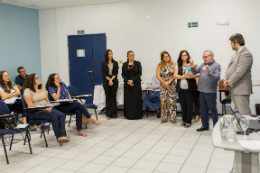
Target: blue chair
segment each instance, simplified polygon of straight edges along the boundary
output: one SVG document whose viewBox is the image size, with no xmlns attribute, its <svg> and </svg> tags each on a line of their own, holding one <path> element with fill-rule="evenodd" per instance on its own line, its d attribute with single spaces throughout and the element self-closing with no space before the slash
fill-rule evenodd
<svg viewBox="0 0 260 173">
<path fill-rule="evenodd" d="M 226 99 L 228 98 L 222 99 L 222 93 L 223 91 L 226 97 L 231 93 L 227 90 L 219 90 L 220 99 L 219 97 L 220 101 L 221 105 L 222 103 L 222 116 L 223 116 L 225 112 L 226 115 L 226 104 L 231 104 L 231 99 Z"/>
<path fill-rule="evenodd" d="M 4 139 L 4 135 L 8 134 L 11 135 L 12 135 L 11 142 L 9 150 L 11 150 L 13 142 L 14 135 L 17 133 L 26 132 L 26 135 L 24 141 L 24 145 L 27 137 L 29 146 L 30 152 L 32 155 L 32 151 L 30 142 L 28 126 L 26 128 L 20 129 L 14 129 L 13 126 L 17 122 L 18 116 L 17 114 L 10 114 L 10 111 L 7 105 L 2 101 L 0 101 L 0 126 L 3 126 L 1 127 L 0 128 L 0 137 L 2 140 L 2 142 L 5 154 L 7 164 L 9 164 L 8 156 L 6 151 L 6 147 Z M 14 123 L 13 125 L 9 123 L 11 119 Z"/>
<path fill-rule="evenodd" d="M 29 122 L 31 124 L 37 124 L 35 125 L 40 126 L 41 130 L 41 135 L 45 136 L 44 137 L 45 142 L 46 146 L 47 148 L 48 146 L 48 145 L 44 130 L 44 127 L 45 123 L 52 123 L 48 120 L 37 120 L 35 116 L 35 111 L 40 108 L 38 108 L 34 107 L 36 108 L 28 108 L 28 106 L 25 101 L 23 96 L 21 96 L 22 104 L 25 112 L 27 116 L 27 122 Z M 29 119 L 29 116 L 27 115 L 33 115 L 33 119 Z"/>
<path fill-rule="evenodd" d="M 71 96 L 75 98 L 75 97 L 79 98 L 81 97 L 76 97 L 80 95 L 80 93 L 78 89 L 79 88 L 77 88 L 73 86 L 68 86 L 67 89 L 68 89 Z M 98 121 L 97 110 L 96 112 L 97 106 L 95 104 L 91 103 L 85 103 L 85 106 L 88 108 L 96 110 L 95 111 L 96 118 Z M 82 98 L 84 98 L 83 96 Z"/>
</svg>

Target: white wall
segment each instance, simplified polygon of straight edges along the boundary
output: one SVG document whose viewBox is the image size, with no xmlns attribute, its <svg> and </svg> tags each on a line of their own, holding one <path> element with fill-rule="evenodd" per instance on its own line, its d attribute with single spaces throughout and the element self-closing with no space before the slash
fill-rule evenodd
<svg viewBox="0 0 260 173">
<path fill-rule="evenodd" d="M 40 23 L 42 62 L 42 73 L 44 83 L 47 79 L 47 76 L 54 70 L 59 73 L 65 82 L 69 83 L 68 55 L 67 42 L 67 35 L 76 35 L 78 30 L 84 29 L 86 34 L 97 33 L 107 33 L 107 47 L 113 50 L 115 60 L 126 60 L 126 51 L 133 50 L 136 56 L 136 60 L 141 61 L 143 68 L 143 77 L 144 82 L 149 82 L 148 79 L 155 75 L 155 69 L 160 60 L 160 52 L 166 50 L 170 52 L 172 58 L 176 63 L 179 52 L 183 49 L 188 50 L 193 60 L 197 63 L 202 63 L 202 54 L 204 50 L 210 49 L 214 52 L 216 61 L 221 64 L 223 79 L 230 57 L 235 52 L 226 49 L 229 44 L 228 37 L 234 33 L 241 33 L 245 38 L 247 47 L 252 53 L 254 57 L 254 65 L 252 70 L 253 78 L 258 78 L 259 71 L 256 65 L 260 63 L 260 52 L 258 51 L 260 36 L 258 32 L 260 29 L 259 12 L 260 1 L 254 0 L 192 0 L 136 0 L 122 3 L 51 9 L 39 11 Z M 260 101 L 257 97 L 260 93 L 260 88 L 254 87 L 253 89 L 255 94 L 251 97 L 251 107 L 254 112 L 254 104 Z M 230 20 L 230 26 L 224 26 L 216 25 L 216 20 Z M 199 28 L 188 28 L 188 22 L 198 22 Z M 152 17 L 149 21 L 145 18 L 149 13 Z M 50 59 L 58 64 L 50 63 Z"/>
</svg>

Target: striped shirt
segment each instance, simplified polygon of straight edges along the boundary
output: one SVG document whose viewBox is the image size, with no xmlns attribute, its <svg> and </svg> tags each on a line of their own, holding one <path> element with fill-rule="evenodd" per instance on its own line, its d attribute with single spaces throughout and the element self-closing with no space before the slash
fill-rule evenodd
<svg viewBox="0 0 260 173">
<path fill-rule="evenodd" d="M 206 66 L 207 64 L 204 63 L 199 66 L 198 68 L 193 68 L 191 72 L 195 74 L 200 73 L 199 81 L 199 85 L 198 89 L 200 92 L 207 93 L 216 93 L 217 91 L 218 82 L 220 78 L 221 70 L 221 68 L 219 64 L 213 60 L 214 61 L 208 64 L 209 69 L 210 73 L 209 76 L 206 71 Z"/>
<path fill-rule="evenodd" d="M 58 99 L 69 99 L 68 94 L 68 92 L 66 84 L 63 82 L 61 82 L 60 85 L 60 98 Z M 57 93 L 57 88 L 51 87 L 49 87 L 49 91 L 48 91 L 50 95 L 54 93 Z"/>
</svg>

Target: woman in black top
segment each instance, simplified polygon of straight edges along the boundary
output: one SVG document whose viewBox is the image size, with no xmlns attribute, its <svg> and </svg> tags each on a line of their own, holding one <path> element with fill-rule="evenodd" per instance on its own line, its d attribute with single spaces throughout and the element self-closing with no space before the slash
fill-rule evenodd
<svg viewBox="0 0 260 173">
<path fill-rule="evenodd" d="M 191 126 L 192 117 L 193 113 L 193 102 L 197 88 L 196 80 L 193 78 L 196 78 L 196 75 L 193 75 L 190 70 L 191 70 L 189 65 L 190 59 L 189 53 L 185 50 L 182 50 L 179 55 L 179 57 L 177 61 L 178 65 L 178 69 L 176 68 L 175 67 L 175 72 L 176 76 L 182 76 L 190 74 L 188 78 L 186 79 L 178 79 L 177 82 L 176 91 L 178 94 L 182 112 L 182 121 L 183 121 L 181 125 L 185 127 L 186 128 Z"/>
<path fill-rule="evenodd" d="M 143 117 L 142 108 L 143 110 L 142 95 L 141 82 L 142 68 L 141 63 L 137 61 L 134 61 L 135 57 L 135 56 L 133 51 L 128 51 L 127 54 L 127 58 L 128 58 L 127 62 L 124 63 L 122 69 L 122 76 L 124 80 L 124 114 L 127 119 L 132 120 L 136 119 L 140 119 Z"/>
<path fill-rule="evenodd" d="M 102 63 L 101 65 L 101 69 L 103 77 L 103 86 L 105 91 L 106 97 L 106 113 L 107 119 L 112 119 L 110 118 L 116 119 L 117 117 L 117 106 L 116 97 L 118 86 L 117 73 L 118 75 L 118 62 L 113 59 L 113 55 L 112 50 L 107 49 L 105 53 L 105 59 Z"/>
</svg>

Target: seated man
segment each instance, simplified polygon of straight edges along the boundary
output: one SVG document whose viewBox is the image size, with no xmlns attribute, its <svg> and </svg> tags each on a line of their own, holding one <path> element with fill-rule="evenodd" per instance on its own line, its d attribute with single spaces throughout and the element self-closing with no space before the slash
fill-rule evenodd
<svg viewBox="0 0 260 173">
<path fill-rule="evenodd" d="M 157 118 L 160 118 L 160 109 L 161 105 L 160 98 L 160 83 L 158 79 L 157 79 L 155 75 L 152 79 L 152 87 L 153 91 L 152 93 L 148 95 L 143 98 L 143 103 L 147 106 L 152 110 L 155 110 L 157 107 Z"/>
<path fill-rule="evenodd" d="M 24 83 L 26 78 L 28 75 L 27 76 L 26 71 L 24 67 L 18 67 L 17 71 L 19 74 L 15 79 L 15 83 L 19 90 L 22 91 L 22 87 Z"/>
</svg>

